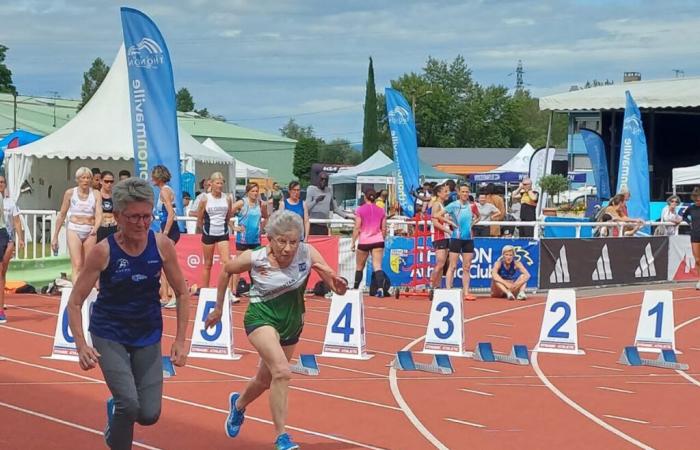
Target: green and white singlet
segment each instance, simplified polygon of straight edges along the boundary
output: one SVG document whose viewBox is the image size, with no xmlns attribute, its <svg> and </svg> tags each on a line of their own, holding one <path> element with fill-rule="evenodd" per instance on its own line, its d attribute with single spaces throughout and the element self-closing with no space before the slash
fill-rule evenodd
<svg viewBox="0 0 700 450">
<path fill-rule="evenodd" d="M 268 259 L 268 247 L 262 247 L 253 251 L 251 257 L 251 275 L 250 304 L 245 314 L 244 321 L 246 331 L 249 335 L 254 329 L 267 325 L 274 327 L 279 333 L 281 342 L 292 344 L 296 342 L 303 328 L 304 302 L 304 295 L 311 268 L 311 259 L 309 246 L 304 243 L 300 243 L 295 256 L 290 265 L 285 268 L 272 267 Z"/>
</svg>

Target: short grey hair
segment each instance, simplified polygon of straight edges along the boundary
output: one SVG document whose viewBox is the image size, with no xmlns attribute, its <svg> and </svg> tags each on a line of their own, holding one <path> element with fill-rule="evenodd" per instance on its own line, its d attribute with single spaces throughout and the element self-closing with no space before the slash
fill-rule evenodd
<svg viewBox="0 0 700 450">
<path fill-rule="evenodd" d="M 265 230 L 268 236 L 273 237 L 292 231 L 298 232 L 298 233 L 301 238 L 303 231 L 303 222 L 300 216 L 293 212 L 285 210 L 278 210 L 271 215 L 265 227 Z"/>
<path fill-rule="evenodd" d="M 112 194 L 114 209 L 116 211 L 121 211 L 127 207 L 129 203 L 138 202 L 146 202 L 152 205 L 154 204 L 154 196 L 153 189 L 148 182 L 140 178 L 132 177 L 119 182 L 114 186 Z"/>
<path fill-rule="evenodd" d="M 91 177 L 92 179 L 93 174 L 91 169 L 83 166 L 83 167 L 78 168 L 75 173 L 75 180 L 78 181 L 81 177 L 86 175 Z"/>
</svg>

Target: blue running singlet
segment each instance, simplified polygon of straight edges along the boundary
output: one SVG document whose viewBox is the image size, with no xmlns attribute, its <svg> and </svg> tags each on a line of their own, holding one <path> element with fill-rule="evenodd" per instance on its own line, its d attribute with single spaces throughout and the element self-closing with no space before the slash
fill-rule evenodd
<svg viewBox="0 0 700 450">
<path fill-rule="evenodd" d="M 248 199 L 244 197 L 243 202 L 243 207 L 236 215 L 239 225 L 244 227 L 244 231 L 236 234 L 236 243 L 249 245 L 260 244 L 260 228 L 262 216 L 261 210 L 259 202 L 254 205 L 250 205 Z"/>
</svg>

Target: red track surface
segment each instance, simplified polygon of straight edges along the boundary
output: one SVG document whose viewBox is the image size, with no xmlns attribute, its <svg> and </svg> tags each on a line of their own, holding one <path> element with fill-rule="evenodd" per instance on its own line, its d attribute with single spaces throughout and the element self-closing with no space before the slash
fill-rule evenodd
<svg viewBox="0 0 700 450">
<path fill-rule="evenodd" d="M 641 292 L 578 298 L 579 344 L 587 351 L 585 356 L 539 354 L 530 366 L 479 363 L 471 359 L 453 358 L 456 373 L 451 376 L 395 371 L 387 367 L 398 349 L 421 350 L 430 304 L 424 300 L 366 299 L 367 346 L 376 356 L 368 362 L 320 358 L 320 377 L 294 375 L 290 394 L 289 431 L 304 449 L 335 450 L 358 448 L 413 449 L 443 448 L 458 449 L 620 449 L 633 448 L 692 449 L 700 447 L 700 420 L 697 411 L 700 393 L 700 293 L 689 289 L 676 289 L 674 296 L 677 347 L 683 352 L 680 359 L 692 367 L 685 377 L 676 371 L 616 364 L 622 348 L 633 341 L 642 296 Z M 109 395 L 98 369 L 83 373 L 75 363 L 42 359 L 50 353 L 59 299 L 33 295 L 14 295 L 7 298 L 9 322 L 0 327 L 0 391 L 0 449 L 104 449 L 105 400 Z M 244 305 L 234 306 L 234 339 L 241 361 L 190 359 L 174 378 L 165 381 L 163 411 L 159 423 L 151 427 L 136 427 L 134 448 L 182 449 L 207 448 L 270 449 L 274 438 L 266 397 L 249 406 L 241 436 L 231 441 L 223 433 L 229 391 L 239 390 L 254 372 L 258 361 L 241 327 Z M 522 303 L 482 298 L 465 304 L 467 347 L 472 349 L 477 341 L 492 341 L 496 351 L 506 352 L 513 343 L 525 343 L 531 349 L 537 341 L 545 301 L 540 295 Z M 306 327 L 298 351 L 319 354 L 329 308 L 328 300 L 312 298 L 307 301 Z M 168 350 L 175 324 L 173 312 L 166 310 L 164 352 Z M 419 362 L 429 357 L 417 355 Z"/>
</svg>

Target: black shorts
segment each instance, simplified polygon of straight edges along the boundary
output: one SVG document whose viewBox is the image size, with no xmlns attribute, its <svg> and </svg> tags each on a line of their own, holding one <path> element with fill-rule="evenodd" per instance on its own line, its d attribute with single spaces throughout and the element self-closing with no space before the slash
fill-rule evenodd
<svg viewBox="0 0 700 450">
<path fill-rule="evenodd" d="M 385 248 L 385 243 L 383 242 L 375 242 L 377 243 L 365 244 L 358 244 L 358 245 L 357 249 L 363 251 L 368 251 L 368 252 L 374 249 L 381 248 Z"/>
<path fill-rule="evenodd" d="M 228 233 L 225 234 L 217 236 L 202 234 L 201 242 L 206 245 L 213 245 L 219 242 L 228 241 L 229 237 Z"/>
<path fill-rule="evenodd" d="M 435 250 L 442 250 L 447 249 L 449 248 L 450 238 L 447 238 L 443 239 L 437 240 L 432 243 Z"/>
<path fill-rule="evenodd" d="M 328 226 L 324 224 L 315 223 L 311 223 L 310 225 L 309 234 L 312 235 L 321 235 L 326 236 L 329 234 L 328 230 Z"/>
<path fill-rule="evenodd" d="M 691 238 L 691 243 L 700 243 L 700 233 L 692 233 L 692 231 L 690 236 Z"/>
<path fill-rule="evenodd" d="M 286 339 L 280 339 L 280 345 L 284 347 L 285 346 L 294 345 L 299 342 L 301 333 L 303 329 L 303 327 L 296 336 L 293 336 Z M 245 326 L 245 332 L 247 336 L 257 329 L 263 326 L 272 326 L 267 324 L 259 324 L 251 326 Z"/>
<path fill-rule="evenodd" d="M 6 228 L 1 228 L 0 231 L 0 258 L 4 257 L 4 255 L 8 247 L 10 241 L 10 237 L 8 232 Z"/>
<path fill-rule="evenodd" d="M 118 228 L 116 224 L 114 225 L 104 226 L 100 226 L 97 231 L 96 238 L 97 242 L 101 242 L 100 241 L 117 232 Z"/>
<path fill-rule="evenodd" d="M 167 235 L 170 240 L 175 244 L 179 241 L 180 237 L 180 231 L 177 222 L 173 223 L 169 232 Z M 161 225 L 161 231 L 163 231 L 165 227 L 166 222 L 162 222 Z"/>
<path fill-rule="evenodd" d="M 260 243 L 252 244 L 236 243 L 235 246 L 236 247 L 236 251 L 240 251 L 253 250 L 261 246 L 261 244 Z"/>
<path fill-rule="evenodd" d="M 453 239 L 455 238 L 449 240 L 449 253 L 474 253 L 474 244 L 473 240 L 469 239 L 465 240 L 459 239 Z"/>
</svg>

